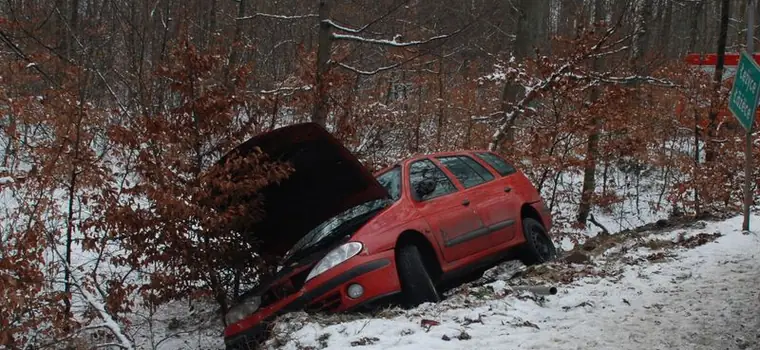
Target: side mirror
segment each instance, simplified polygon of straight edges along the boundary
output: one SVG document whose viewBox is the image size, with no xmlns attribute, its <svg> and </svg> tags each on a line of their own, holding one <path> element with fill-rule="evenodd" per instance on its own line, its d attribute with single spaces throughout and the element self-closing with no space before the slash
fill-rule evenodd
<svg viewBox="0 0 760 350">
<path fill-rule="evenodd" d="M 415 189 L 416 194 L 420 199 L 425 197 L 425 196 L 429 195 L 435 191 L 437 184 L 435 180 L 429 179 L 424 179 L 417 183 Z"/>
</svg>

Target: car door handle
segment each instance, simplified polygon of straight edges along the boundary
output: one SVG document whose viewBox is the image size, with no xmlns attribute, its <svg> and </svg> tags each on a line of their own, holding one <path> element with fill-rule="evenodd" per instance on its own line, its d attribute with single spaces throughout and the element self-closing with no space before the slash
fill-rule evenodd
<svg viewBox="0 0 760 350">
<path fill-rule="evenodd" d="M 512 188 L 508 186 L 504 188 L 504 192 L 508 193 L 511 192 Z"/>
<path fill-rule="evenodd" d="M 465 199 L 462 201 L 462 205 L 465 206 L 469 206 L 470 202 L 468 199 Z"/>
</svg>

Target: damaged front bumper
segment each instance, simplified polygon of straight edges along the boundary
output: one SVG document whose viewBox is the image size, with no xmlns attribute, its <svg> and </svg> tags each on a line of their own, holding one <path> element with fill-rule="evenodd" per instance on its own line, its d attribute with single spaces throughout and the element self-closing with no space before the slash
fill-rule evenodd
<svg viewBox="0 0 760 350">
<path fill-rule="evenodd" d="M 365 256 L 359 255 L 343 264 L 309 282 L 297 293 L 292 294 L 272 304 L 262 308 L 248 317 L 234 324 L 228 326 L 225 330 L 225 345 L 228 350 L 240 350 L 257 349 L 259 345 L 269 337 L 271 324 L 275 318 L 285 313 L 299 310 L 336 312 L 347 311 L 370 305 L 395 294 L 401 290 L 395 264 L 393 250 Z M 349 296 L 347 290 L 349 286 L 358 283 L 363 289 L 361 296 L 353 298 Z"/>
</svg>

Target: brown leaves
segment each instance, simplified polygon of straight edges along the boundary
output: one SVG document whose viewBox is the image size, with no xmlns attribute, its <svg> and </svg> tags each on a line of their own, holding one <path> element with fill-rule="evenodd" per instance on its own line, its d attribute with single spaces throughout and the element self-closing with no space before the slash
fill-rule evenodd
<svg viewBox="0 0 760 350">
<path fill-rule="evenodd" d="M 208 168 L 222 154 L 253 132 L 241 109 L 243 93 L 239 94 L 216 82 L 219 59 L 206 53 L 201 54 L 191 45 L 183 43 L 173 51 L 176 63 L 161 69 L 157 74 L 172 81 L 170 87 L 179 97 L 166 113 L 138 118 L 128 127 L 112 130 L 120 135 L 114 139 L 120 147 L 138 147 L 135 169 L 140 182 L 125 192 L 136 201 L 118 204 L 113 215 L 108 218 L 109 226 L 118 231 L 120 245 L 125 248 L 126 256 L 114 258 L 113 263 L 150 271 L 150 281 L 139 289 L 147 302 L 153 305 L 180 298 L 227 293 L 233 289 L 233 283 L 241 283 L 240 278 L 249 279 L 257 269 L 253 243 L 247 236 L 250 228 L 265 215 L 260 208 L 260 189 L 289 175 L 289 167 L 268 161 L 264 154 L 256 152 L 246 157 L 231 157 L 222 167 Z M 244 79 L 243 71 L 237 71 L 238 79 Z"/>
</svg>

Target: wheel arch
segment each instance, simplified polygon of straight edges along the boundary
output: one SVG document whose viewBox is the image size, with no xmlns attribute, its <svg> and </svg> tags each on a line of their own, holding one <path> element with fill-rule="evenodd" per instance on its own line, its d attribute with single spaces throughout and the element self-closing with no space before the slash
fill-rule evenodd
<svg viewBox="0 0 760 350">
<path fill-rule="evenodd" d="M 409 229 L 402 232 L 397 239 L 395 247 L 397 248 L 406 245 L 415 245 L 421 253 L 426 268 L 430 274 L 434 281 L 438 280 L 441 276 L 443 272 L 438 255 L 432 242 L 422 233 L 416 230 Z"/>
<path fill-rule="evenodd" d="M 536 220 L 546 230 L 543 218 L 540 214 L 533 206 L 528 203 L 524 203 L 521 208 L 520 213 L 521 224 L 524 219 L 529 218 Z"/>
</svg>

